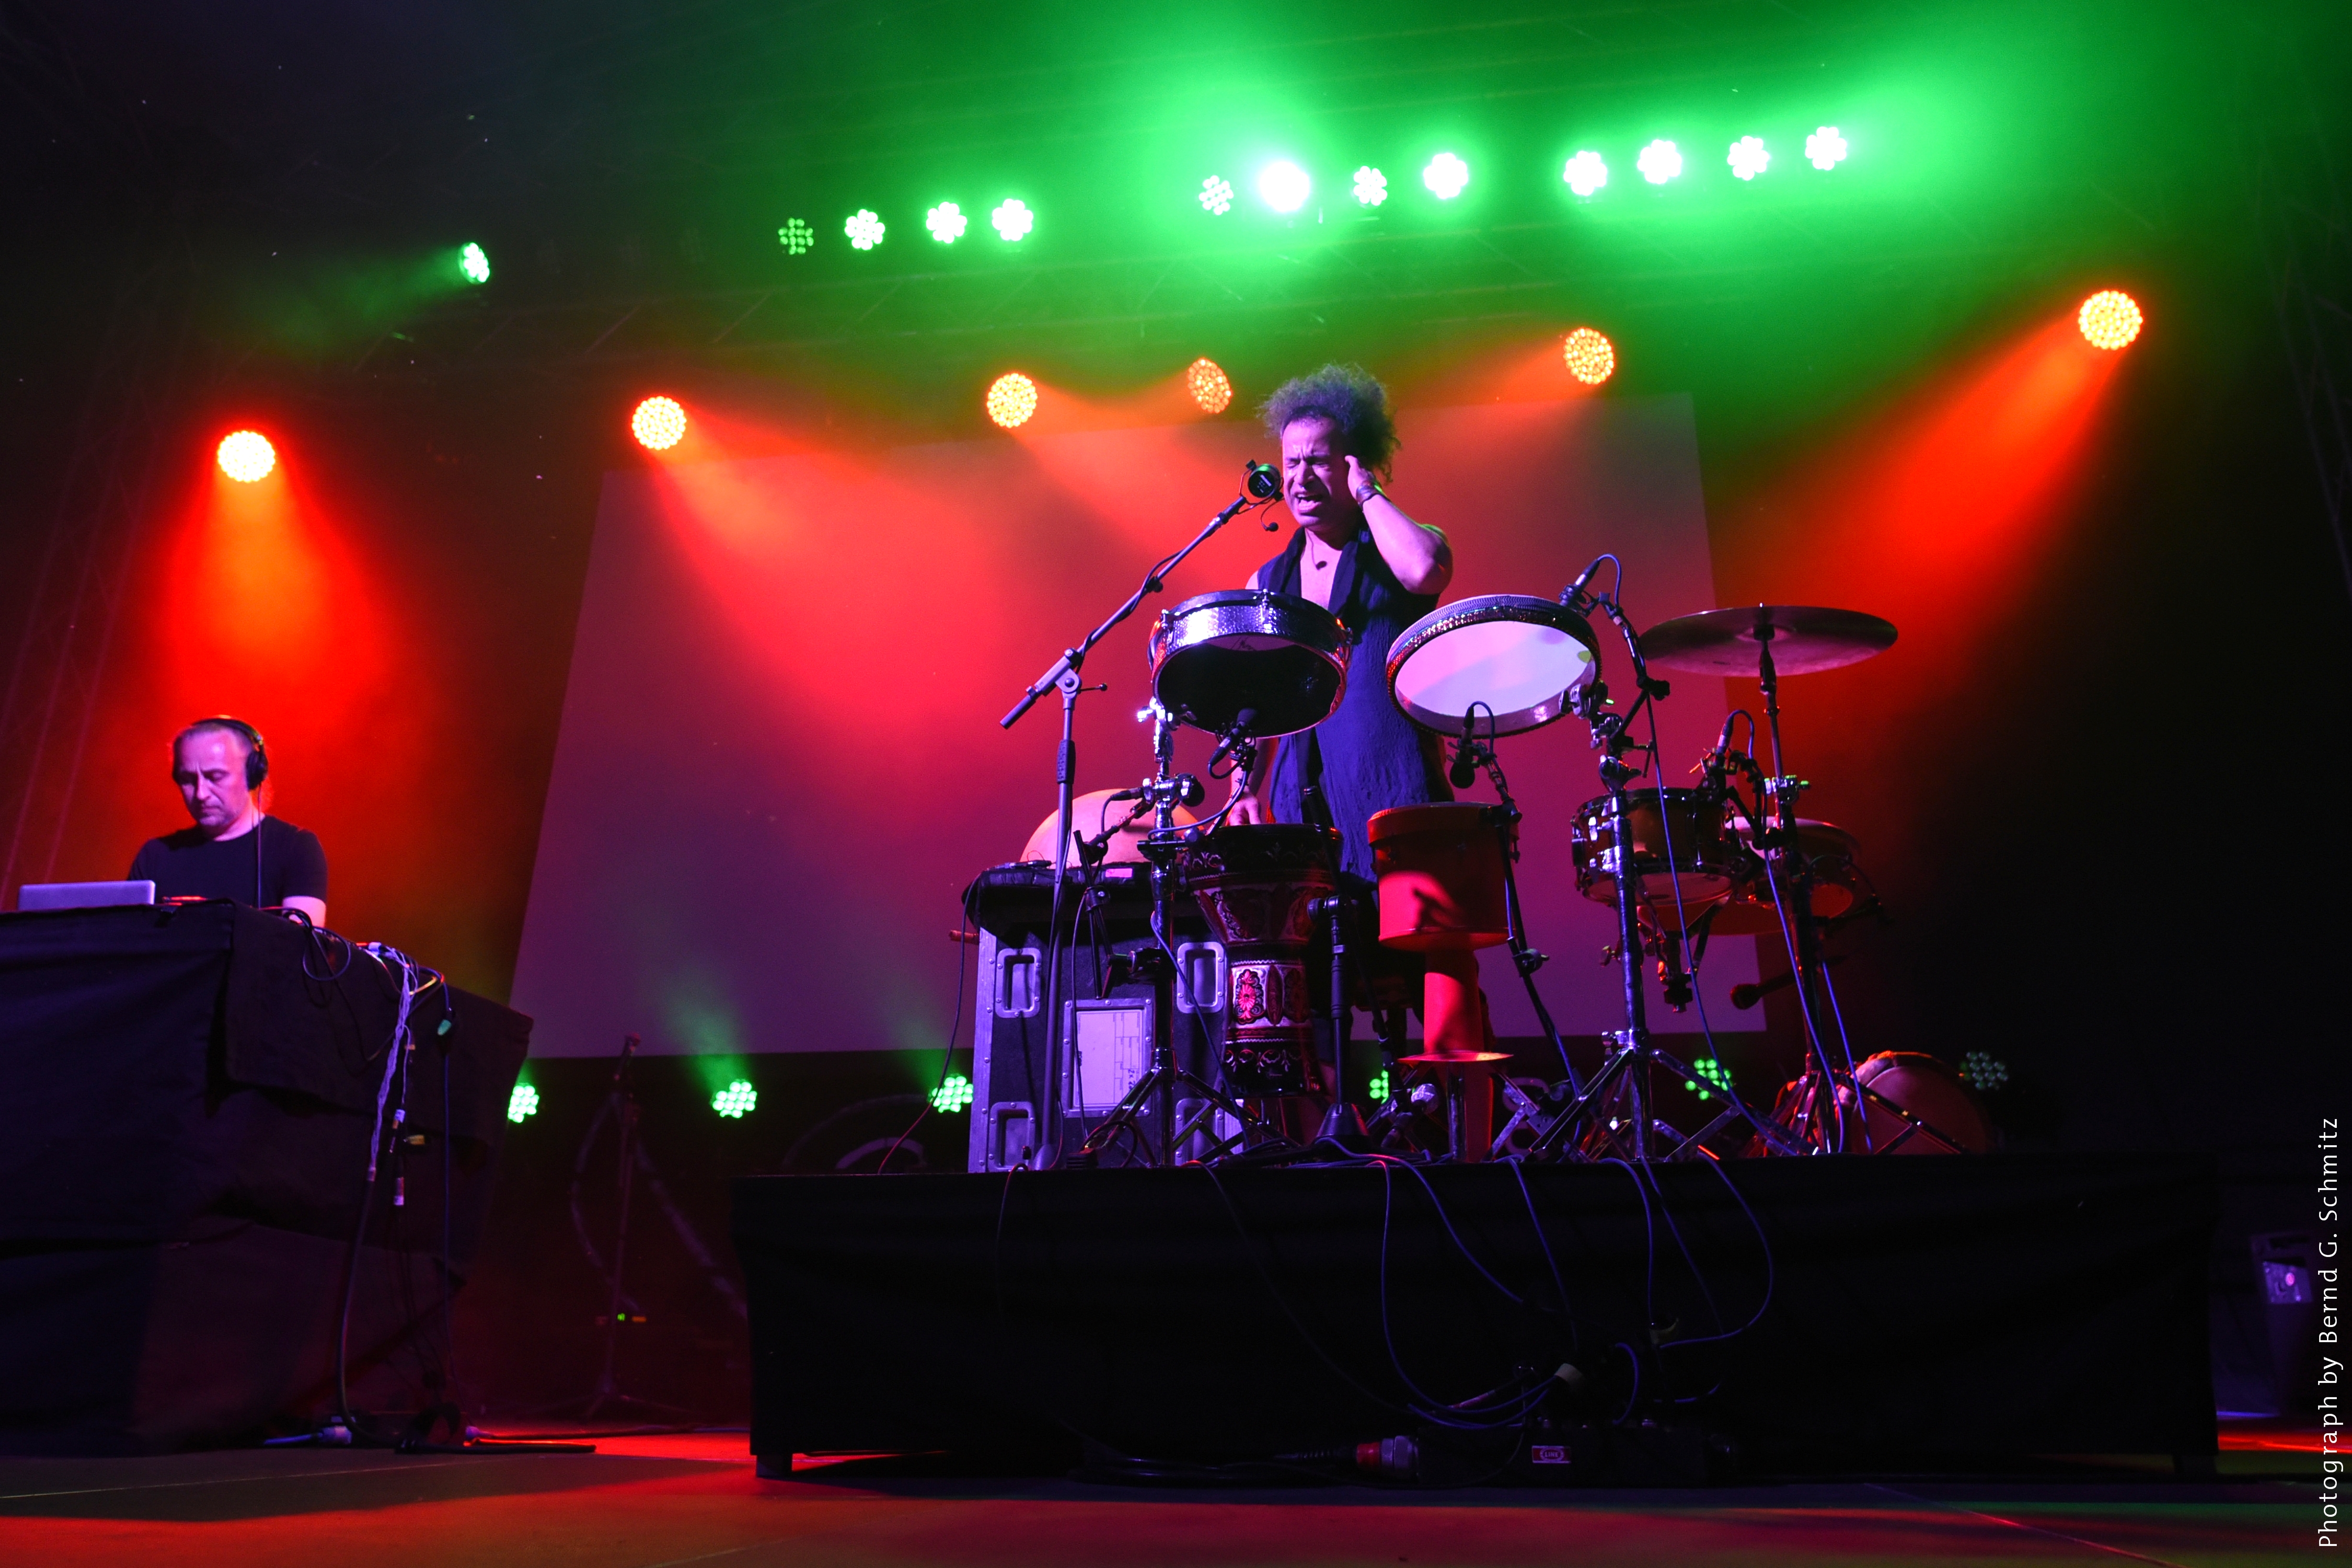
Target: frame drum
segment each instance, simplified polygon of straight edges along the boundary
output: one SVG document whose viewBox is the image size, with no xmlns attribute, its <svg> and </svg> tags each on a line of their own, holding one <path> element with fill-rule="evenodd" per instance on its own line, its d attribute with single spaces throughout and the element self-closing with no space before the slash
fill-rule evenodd
<svg viewBox="0 0 2352 1568">
<path fill-rule="evenodd" d="M 1572 697 L 1598 673 L 1598 641 L 1588 621 L 1554 601 L 1525 595 L 1494 595 L 1468 598 L 1440 607 L 1407 628 L 1393 644 L 1386 670 L 1391 692 L 1400 710 L 1418 726 L 1444 733 L 1457 732 L 1473 705 L 1483 705 L 1493 714 L 1496 736 L 1538 729 L 1572 711 Z"/>
<path fill-rule="evenodd" d="M 1251 740 L 1289 734 L 1315 727 L 1337 710 L 1345 689 L 1350 639 L 1337 616 L 1304 598 L 1261 590 L 1224 590 L 1199 595 L 1160 613 L 1148 644 L 1154 697 L 1179 721 L 1220 736 L 1229 732 L 1244 710 L 1256 715 L 1243 731 Z"/>
</svg>

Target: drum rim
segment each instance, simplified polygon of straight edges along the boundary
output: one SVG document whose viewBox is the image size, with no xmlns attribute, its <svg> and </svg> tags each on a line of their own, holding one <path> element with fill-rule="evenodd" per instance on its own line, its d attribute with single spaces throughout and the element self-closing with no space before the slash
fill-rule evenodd
<svg viewBox="0 0 2352 1568">
<path fill-rule="evenodd" d="M 1263 589 L 1228 589 L 1202 594 L 1161 611 L 1155 619 L 1147 640 L 1148 659 L 1155 682 L 1159 668 L 1171 654 L 1167 643 L 1180 622 L 1208 610 L 1247 605 L 1287 614 L 1305 611 L 1318 633 L 1328 629 L 1331 635 L 1328 647 L 1295 638 L 1293 643 L 1331 661 L 1345 674 L 1350 639 L 1347 626 L 1335 612 L 1308 599 Z"/>
<path fill-rule="evenodd" d="M 1436 608 L 1400 633 L 1391 647 L 1386 668 L 1386 684 L 1393 705 L 1420 729 L 1449 734 L 1460 720 L 1449 717 L 1442 725 L 1422 720 L 1397 692 L 1397 681 L 1404 667 L 1413 655 L 1446 633 L 1474 625 L 1507 622 L 1550 626 L 1581 644 L 1591 657 L 1591 668 L 1597 677 L 1600 654 L 1600 641 L 1589 620 L 1553 600 L 1526 595 L 1496 594 L 1467 597 Z M 1563 703 L 1559 711 L 1537 721 L 1497 731 L 1497 734 L 1528 733 L 1572 714 L 1573 706 Z M 1556 696 L 1563 697 L 1577 688 L 1572 685 Z"/>
<path fill-rule="evenodd" d="M 1336 679 L 1330 709 L 1311 723 L 1290 730 L 1263 731 L 1254 738 L 1263 740 L 1303 732 L 1328 720 L 1344 700 L 1350 665 L 1350 637 L 1347 626 L 1336 613 L 1306 598 L 1261 588 L 1211 590 L 1160 612 L 1149 633 L 1146 648 L 1149 680 L 1155 700 L 1166 701 L 1161 683 L 1165 673 L 1183 654 L 1212 646 L 1209 637 L 1185 638 L 1184 624 L 1201 616 L 1223 611 L 1256 612 L 1269 623 L 1263 635 L 1271 636 L 1320 661 Z M 1214 732 L 1180 710 L 1177 720 L 1188 728 Z"/>
</svg>

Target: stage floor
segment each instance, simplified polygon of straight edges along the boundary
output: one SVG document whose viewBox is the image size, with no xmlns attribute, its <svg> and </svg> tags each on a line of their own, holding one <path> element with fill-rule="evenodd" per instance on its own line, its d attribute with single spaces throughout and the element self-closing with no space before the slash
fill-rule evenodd
<svg viewBox="0 0 2352 1568">
<path fill-rule="evenodd" d="M 184 1568 L 290 1564 L 402 1568 L 419 1563 L 612 1568 L 954 1564 L 1039 1568 L 1117 1562 L 1123 1568 L 1196 1568 L 1202 1564 L 1561 1564 L 2078 1563 L 2132 1561 L 2196 1567 L 2284 1562 L 2311 1549 L 2318 1510 L 2316 1438 L 2225 1427 L 2218 1482 L 2180 1483 L 2165 1459 L 2074 1461 L 2021 1479 L 1906 1479 L 1680 1490 L 1406 1494 L 1350 1488 L 1241 1491 L 1148 1490 L 1067 1482 L 885 1476 L 854 1463 L 798 1469 L 790 1480 L 758 1479 L 741 1432 L 604 1439 L 594 1456 L 403 1457 L 350 1450 L 226 1451 L 147 1458 L 0 1460 L 0 1553 L 13 1562 L 57 1566 L 163 1562 Z"/>
</svg>

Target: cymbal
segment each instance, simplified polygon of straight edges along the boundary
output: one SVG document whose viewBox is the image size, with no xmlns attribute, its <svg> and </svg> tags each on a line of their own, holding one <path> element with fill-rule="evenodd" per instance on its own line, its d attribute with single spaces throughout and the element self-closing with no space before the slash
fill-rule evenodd
<svg viewBox="0 0 2352 1568">
<path fill-rule="evenodd" d="M 1817 606 L 1759 605 L 1693 613 L 1661 623 L 1641 636 L 1642 655 L 1650 665 L 1682 673 L 1758 678 L 1767 630 L 1776 675 L 1785 677 L 1828 670 L 1867 659 L 1895 643 L 1898 630 L 1890 621 L 1861 612 Z"/>
</svg>

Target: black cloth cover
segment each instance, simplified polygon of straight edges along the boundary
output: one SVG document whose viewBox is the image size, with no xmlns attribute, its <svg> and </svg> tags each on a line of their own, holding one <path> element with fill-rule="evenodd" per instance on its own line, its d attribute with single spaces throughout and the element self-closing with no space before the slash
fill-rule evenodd
<svg viewBox="0 0 2352 1568">
<path fill-rule="evenodd" d="M 2216 1431 L 2207 1353 L 2205 1271 L 2218 1190 L 2210 1161 L 2190 1157 L 2053 1154 L 1935 1159 L 1817 1158 L 1657 1168 L 1648 1187 L 1623 1166 L 1535 1167 L 1473 1166 L 1387 1174 L 1371 1169 L 1111 1171 L 889 1177 L 753 1177 L 736 1182 L 734 1235 L 750 1288 L 757 1452 L 1066 1449 L 1081 1436 L 1142 1458 L 1234 1460 L 1321 1449 L 1414 1430 L 1398 1366 L 1435 1399 L 1456 1402 L 1507 1383 L 1515 1367 L 1571 1363 L 1622 1384 L 1632 1346 L 1670 1418 L 1727 1433 L 1762 1468 L 1931 1465 L 2051 1452 L 2211 1453 Z M 1484 1279 L 1447 1237 L 1429 1193 L 1496 1283 Z M 1750 1205 L 1770 1249 L 1769 1292 L 1765 1251 L 1726 1181 Z M 1381 1279 L 1384 1207 L 1389 1209 L 1385 1342 Z M 1713 1346 L 1698 1341 L 1753 1317 L 1753 1328 Z"/>
<path fill-rule="evenodd" d="M 0 1450 L 142 1450 L 233 1439 L 311 1416 L 331 1373 L 332 1322 L 320 1330 L 316 1301 L 340 1302 L 343 1262 L 363 1193 L 367 1146 L 399 989 L 383 966 L 362 954 L 329 981 L 341 951 L 285 920 L 226 902 L 0 915 Z M 462 1280 L 478 1243 L 508 1099 L 527 1049 L 530 1020 L 481 997 L 437 989 L 418 1006 L 405 1097 L 408 1130 L 427 1139 L 399 1162 L 407 1202 L 394 1209 L 389 1168 L 372 1207 L 352 1348 L 360 1366 L 437 1310 L 442 1287 L 442 1131 L 451 1129 L 448 1278 Z"/>
</svg>

